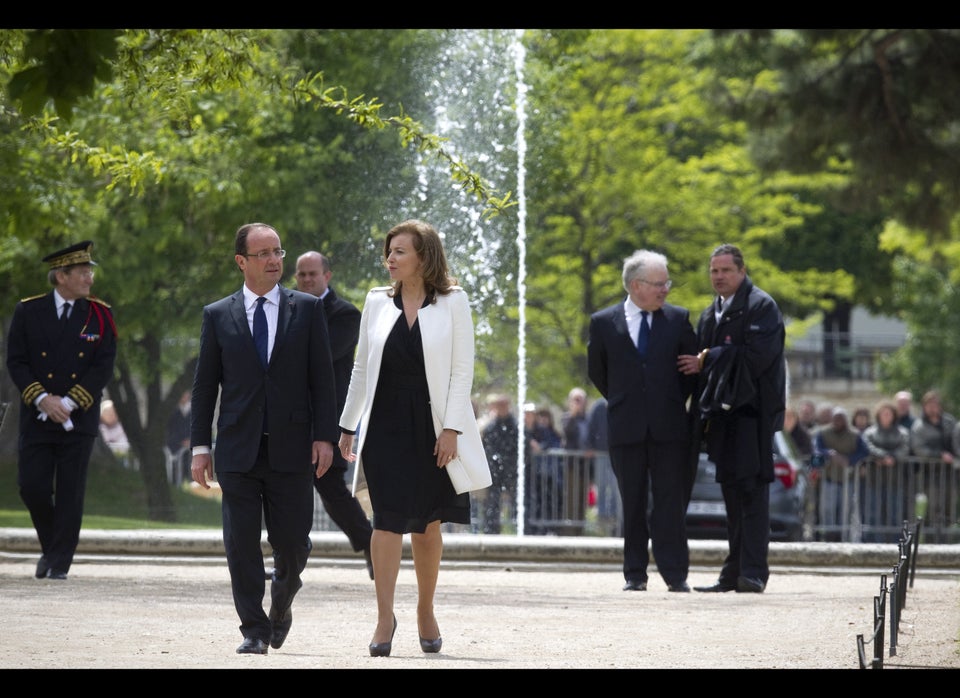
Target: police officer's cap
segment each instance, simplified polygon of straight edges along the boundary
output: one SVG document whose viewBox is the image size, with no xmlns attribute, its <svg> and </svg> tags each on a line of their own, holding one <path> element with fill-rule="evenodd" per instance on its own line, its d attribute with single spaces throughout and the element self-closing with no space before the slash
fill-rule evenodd
<svg viewBox="0 0 960 698">
<path fill-rule="evenodd" d="M 91 255 L 92 253 L 93 241 L 86 240 L 75 244 L 50 254 L 43 258 L 43 263 L 49 263 L 50 270 L 57 269 L 79 264 L 86 264 L 97 266 L 96 262 L 93 261 Z"/>
</svg>

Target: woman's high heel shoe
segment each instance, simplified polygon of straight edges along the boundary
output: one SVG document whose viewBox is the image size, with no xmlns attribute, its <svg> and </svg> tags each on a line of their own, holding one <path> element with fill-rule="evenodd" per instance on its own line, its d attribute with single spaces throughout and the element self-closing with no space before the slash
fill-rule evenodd
<svg viewBox="0 0 960 698">
<path fill-rule="evenodd" d="M 393 619 L 393 628 L 390 641 L 378 643 L 369 643 L 369 652 L 371 657 L 383 657 L 390 656 L 392 645 L 392 641 L 397 628 L 397 620 L 394 614 Z"/>
<path fill-rule="evenodd" d="M 440 652 L 442 645 L 442 637 L 430 640 L 424 638 L 420 635 L 419 640 L 421 648 L 424 653 L 436 653 Z"/>
</svg>

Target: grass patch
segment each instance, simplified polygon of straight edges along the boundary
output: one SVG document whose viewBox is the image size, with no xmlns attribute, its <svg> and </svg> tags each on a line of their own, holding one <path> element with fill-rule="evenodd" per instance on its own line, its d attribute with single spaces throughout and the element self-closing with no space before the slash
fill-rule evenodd
<svg viewBox="0 0 960 698">
<path fill-rule="evenodd" d="M 204 495 L 195 494 L 187 484 L 182 489 L 171 486 L 176 522 L 152 521 L 148 518 L 147 499 L 145 485 L 140 472 L 123 467 L 115 459 L 98 457 L 95 449 L 95 457 L 91 459 L 85 499 L 83 527 L 110 530 L 143 529 L 183 529 L 222 528 L 220 500 L 206 491 Z M 30 517 L 19 496 L 16 480 L 16 460 L 0 462 L 0 527 L 33 528 Z"/>
</svg>

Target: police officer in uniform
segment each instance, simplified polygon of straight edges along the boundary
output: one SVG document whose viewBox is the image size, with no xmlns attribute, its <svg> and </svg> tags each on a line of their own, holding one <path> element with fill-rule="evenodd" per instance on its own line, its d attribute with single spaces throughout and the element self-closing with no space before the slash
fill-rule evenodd
<svg viewBox="0 0 960 698">
<path fill-rule="evenodd" d="M 79 539 L 88 466 L 99 426 L 101 394 L 113 373 L 116 350 L 116 326 L 109 306 L 89 294 L 94 277 L 91 241 L 83 241 L 44 257 L 43 262 L 49 264 L 48 279 L 53 288 L 49 293 L 22 299 L 15 307 L 8 337 L 7 368 L 21 395 L 19 431 L 18 482 L 20 496 L 28 509 L 39 540 L 42 554 L 36 569 L 36 578 L 66 580 Z"/>
</svg>

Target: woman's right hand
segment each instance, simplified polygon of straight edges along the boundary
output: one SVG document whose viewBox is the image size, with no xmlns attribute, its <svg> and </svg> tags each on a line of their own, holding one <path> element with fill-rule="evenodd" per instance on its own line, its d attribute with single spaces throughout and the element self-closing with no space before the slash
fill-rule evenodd
<svg viewBox="0 0 960 698">
<path fill-rule="evenodd" d="M 339 440 L 339 448 L 342 456 L 346 461 L 351 462 L 356 461 L 356 455 L 353 451 L 354 435 L 350 434 L 342 433 Z"/>
</svg>

